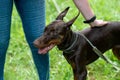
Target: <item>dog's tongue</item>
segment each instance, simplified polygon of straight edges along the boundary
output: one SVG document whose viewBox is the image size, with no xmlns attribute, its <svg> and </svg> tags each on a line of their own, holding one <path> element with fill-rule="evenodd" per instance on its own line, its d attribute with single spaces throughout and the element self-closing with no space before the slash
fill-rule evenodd
<svg viewBox="0 0 120 80">
<path fill-rule="evenodd" d="M 38 52 L 40 54 L 45 54 L 55 46 L 56 45 L 52 44 L 51 45 L 42 49 L 39 49 Z"/>
</svg>

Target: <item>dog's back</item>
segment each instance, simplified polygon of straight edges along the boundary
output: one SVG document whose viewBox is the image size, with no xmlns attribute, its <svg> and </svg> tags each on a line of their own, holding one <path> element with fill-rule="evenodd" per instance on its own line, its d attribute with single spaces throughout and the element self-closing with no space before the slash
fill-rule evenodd
<svg viewBox="0 0 120 80">
<path fill-rule="evenodd" d="M 113 53 L 115 54 L 118 59 L 120 59 L 120 22 L 110 22 L 106 25 L 108 26 L 103 27 L 99 27 L 89 28 L 82 30 L 80 33 L 84 34 L 93 44 L 94 45 L 101 51 L 104 53 L 106 51 L 110 49 L 113 49 Z M 91 53 L 94 51 L 90 51 Z"/>
<path fill-rule="evenodd" d="M 87 28 L 81 31 L 80 32 L 86 35 L 94 32 L 96 33 L 97 31 L 99 34 L 100 31 L 104 31 L 104 33 L 110 32 L 108 33 L 112 32 L 116 31 L 114 32 L 119 32 L 120 35 L 120 22 L 108 22 L 108 24 L 106 26 L 100 27 Z"/>
<path fill-rule="evenodd" d="M 107 37 L 115 37 L 113 38 L 114 42 L 116 42 L 114 41 L 120 42 L 120 22 L 110 22 L 104 27 L 98 27 L 88 28 L 81 31 L 79 32 L 85 35 L 86 37 L 92 41 L 93 38 L 95 41 L 95 37 L 97 39 L 104 37 L 103 38 L 107 40 Z M 116 38 L 117 38 L 117 39 L 116 40 Z"/>
</svg>

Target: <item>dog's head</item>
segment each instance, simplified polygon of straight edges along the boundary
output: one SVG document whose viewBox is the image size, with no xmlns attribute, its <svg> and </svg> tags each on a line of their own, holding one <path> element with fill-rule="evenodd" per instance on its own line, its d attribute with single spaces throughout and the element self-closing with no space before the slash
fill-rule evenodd
<svg viewBox="0 0 120 80">
<path fill-rule="evenodd" d="M 39 53 L 44 54 L 46 53 L 55 46 L 60 44 L 62 41 L 66 33 L 70 31 L 70 26 L 72 25 L 79 15 L 79 14 L 71 20 L 67 22 L 64 22 L 63 19 L 67 12 L 68 12 L 69 8 L 68 6 L 66 9 L 59 14 L 55 21 L 54 21 L 50 24 L 46 26 L 44 32 L 42 36 L 38 38 L 34 41 L 34 45 L 38 48 L 39 48 Z"/>
</svg>

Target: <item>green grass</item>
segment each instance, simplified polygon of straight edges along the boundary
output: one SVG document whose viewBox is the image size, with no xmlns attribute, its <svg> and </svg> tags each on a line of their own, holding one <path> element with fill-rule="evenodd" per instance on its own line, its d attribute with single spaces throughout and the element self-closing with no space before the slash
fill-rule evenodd
<svg viewBox="0 0 120 80">
<path fill-rule="evenodd" d="M 11 40 L 9 48 L 7 52 L 6 62 L 5 67 L 5 80 L 38 80 L 37 74 L 33 62 L 31 55 L 31 53 L 27 43 L 26 42 L 22 28 L 22 24 L 20 19 L 17 13 L 15 8 L 14 8 L 12 20 L 11 31 Z M 70 66 L 66 61 L 64 57 L 62 56 L 62 52 L 60 51 L 56 48 L 55 48 L 50 51 L 50 79 L 53 80 L 73 80 L 73 76 L 71 67 Z M 101 19 L 109 21 L 120 21 L 120 9 L 119 4 L 120 6 L 120 1 L 118 0 L 89 0 L 92 7 L 92 8 L 97 16 L 98 19 Z M 91 64 L 87 66 L 88 70 L 88 80 L 120 80 L 120 72 L 117 72 L 112 66 L 101 59 L 98 59 L 98 60 Z M 58 14 L 58 12 L 55 5 L 53 1 L 56 1 L 57 3 L 57 8 L 61 9 L 60 10 L 60 11 L 64 9 L 69 6 L 71 7 L 65 19 L 65 21 L 67 21 L 71 19 L 75 16 L 77 15 L 78 11 L 74 4 L 73 4 L 72 0 L 46 0 L 46 24 L 48 24 L 55 19 L 55 18 Z M 81 14 L 74 24 L 75 25 L 71 27 L 74 31 L 81 30 L 90 26 L 86 24 L 83 24 L 83 18 Z M 107 51 L 105 55 L 106 56 L 110 59 L 116 64 L 120 66 L 120 61 L 117 60 L 112 53 L 111 50 L 109 51 Z"/>
</svg>

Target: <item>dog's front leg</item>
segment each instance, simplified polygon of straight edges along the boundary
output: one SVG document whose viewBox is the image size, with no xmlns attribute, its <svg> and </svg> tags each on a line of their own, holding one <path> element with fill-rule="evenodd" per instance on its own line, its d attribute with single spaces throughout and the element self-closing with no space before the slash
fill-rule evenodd
<svg viewBox="0 0 120 80">
<path fill-rule="evenodd" d="M 73 70 L 74 78 L 74 80 L 86 80 L 87 70 L 86 71 L 86 66 L 84 65 L 84 61 L 82 61 L 83 59 L 81 57 L 82 60 L 80 62 L 79 59 L 80 59 L 78 56 L 80 55 L 70 58 L 70 56 L 66 55 L 64 55 L 64 56 L 68 62 L 71 66 Z M 78 58 L 78 59 L 77 60 L 77 58 Z M 82 62 L 83 62 L 83 63 L 82 64 Z"/>
<path fill-rule="evenodd" d="M 78 71 L 79 70 L 75 69 L 73 70 L 74 74 L 74 80 L 86 80 L 87 72 L 86 68 L 84 67 L 79 67 L 82 69 Z"/>
<path fill-rule="evenodd" d="M 74 80 L 86 80 L 87 72 L 86 66 L 84 61 L 82 57 L 80 57 L 78 56 L 80 55 L 76 56 L 75 61 L 75 65 L 76 65 L 74 69 L 73 68 L 74 76 Z"/>
<path fill-rule="evenodd" d="M 69 55 L 66 55 L 64 54 L 64 56 L 66 59 L 71 66 L 73 70 L 73 74 L 74 74 L 74 80 L 86 80 L 87 71 L 85 65 L 83 65 L 84 64 L 84 61 L 82 61 L 83 60 L 83 58 L 81 58 L 82 60 L 81 61 L 79 61 L 80 58 L 78 56 L 80 56 L 79 54 L 78 56 L 75 56 L 71 58 Z M 77 59 L 78 58 L 78 59 Z M 82 63 L 83 62 L 83 63 Z"/>
<path fill-rule="evenodd" d="M 74 63 L 75 65 L 73 69 L 74 76 L 74 80 L 86 80 L 87 73 L 86 64 L 86 60 L 87 62 L 86 57 L 86 50 L 84 50 L 85 48 L 85 46 L 83 50 L 83 47 L 81 47 L 77 49 L 80 49 L 76 51 L 75 54 L 76 54 L 74 58 Z"/>
</svg>

